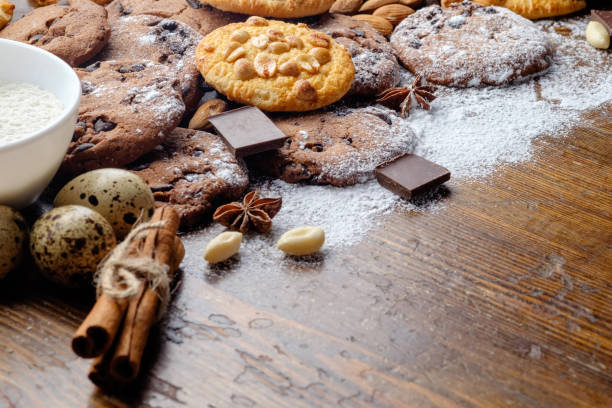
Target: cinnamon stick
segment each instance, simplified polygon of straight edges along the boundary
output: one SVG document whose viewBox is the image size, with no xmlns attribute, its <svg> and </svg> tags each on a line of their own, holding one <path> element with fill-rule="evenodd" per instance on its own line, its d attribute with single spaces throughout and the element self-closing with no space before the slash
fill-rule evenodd
<svg viewBox="0 0 612 408">
<path fill-rule="evenodd" d="M 145 282 L 137 295 L 130 299 L 122 331 L 119 337 L 117 345 L 109 367 L 111 376 L 119 381 L 128 382 L 136 378 L 138 374 L 142 357 L 147 341 L 150 329 L 157 319 L 158 309 L 160 305 L 160 299 L 157 292 Z M 142 256 L 153 258 L 156 262 L 162 265 L 169 265 L 171 273 L 179 266 L 184 254 L 184 247 L 176 236 L 180 221 L 177 211 L 169 207 L 160 207 L 153 216 L 150 222 L 165 221 L 165 227 L 152 230 L 147 234 L 140 252 Z"/>
</svg>

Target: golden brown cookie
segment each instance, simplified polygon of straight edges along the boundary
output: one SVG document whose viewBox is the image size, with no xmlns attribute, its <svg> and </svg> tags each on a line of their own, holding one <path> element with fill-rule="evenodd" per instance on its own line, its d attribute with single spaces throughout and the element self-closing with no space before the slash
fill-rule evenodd
<svg viewBox="0 0 612 408">
<path fill-rule="evenodd" d="M 311 16 L 324 13 L 329 10 L 335 0 L 206 0 L 205 3 L 224 11 L 267 17 L 292 18 Z"/>
<path fill-rule="evenodd" d="M 573 13 L 586 7 L 586 1 L 582 0 L 474 0 L 475 2 L 487 6 L 498 6 L 507 8 L 516 13 L 528 19 L 538 19 L 564 15 Z M 460 0 L 441 0 L 442 7 L 446 8 L 452 3 L 462 1 Z"/>
<path fill-rule="evenodd" d="M 5 0 L 0 0 L 0 29 L 1 29 L 8 24 L 8 23 L 11 19 L 13 15 L 13 11 L 15 7 L 13 4 Z"/>
<path fill-rule="evenodd" d="M 350 88 L 355 75 L 355 69 L 350 55 L 345 48 L 337 43 L 327 35 L 310 29 L 304 24 L 295 25 L 279 21 L 267 20 L 260 17 L 250 17 L 246 22 L 227 25 L 212 32 L 201 41 L 196 50 L 196 57 L 198 68 L 208 83 L 230 99 L 238 102 L 255 106 L 268 111 L 309 111 L 328 105 L 340 99 Z"/>
</svg>

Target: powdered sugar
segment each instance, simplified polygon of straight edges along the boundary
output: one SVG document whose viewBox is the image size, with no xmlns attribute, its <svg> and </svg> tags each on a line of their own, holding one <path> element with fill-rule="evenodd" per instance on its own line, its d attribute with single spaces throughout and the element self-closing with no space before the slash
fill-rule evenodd
<svg viewBox="0 0 612 408">
<path fill-rule="evenodd" d="M 439 88 L 430 112 L 415 108 L 401 125 L 413 127 L 418 136 L 415 152 L 452 170 L 454 180 L 468 178 L 485 177 L 504 163 L 512 163 L 530 159 L 532 151 L 531 142 L 540 135 L 557 136 L 562 128 L 572 125 L 585 111 L 611 101 L 612 89 L 611 54 L 593 49 L 583 39 L 587 18 L 574 18 L 557 21 L 544 20 L 536 23 L 557 46 L 552 69 L 541 77 L 504 87 L 492 87 L 475 89 Z M 294 227 L 309 224 L 322 226 L 326 232 L 326 242 L 322 254 L 309 260 L 314 263 L 323 261 L 326 252 L 338 250 L 356 243 L 382 216 L 399 207 L 419 211 L 437 211 L 446 202 L 432 199 L 423 207 L 405 201 L 379 186 L 375 180 L 349 187 L 315 186 L 299 184 L 290 184 L 280 181 L 259 180 L 252 183 L 251 188 L 262 190 L 262 196 L 283 196 L 283 207 L 274 220 L 272 232 L 264 235 L 250 235 L 244 238 L 240 260 L 213 267 L 207 266 L 207 273 L 260 269 L 297 262 L 274 248 L 280 234 Z M 183 237 L 187 248 L 186 269 L 199 271 L 205 263 L 200 257 L 206 243 L 225 228 L 214 224 L 205 229 Z M 553 28 L 561 25 L 568 27 L 573 32 L 571 37 L 560 36 Z M 404 70 L 402 82 L 406 86 L 412 82 L 413 76 Z"/>
</svg>

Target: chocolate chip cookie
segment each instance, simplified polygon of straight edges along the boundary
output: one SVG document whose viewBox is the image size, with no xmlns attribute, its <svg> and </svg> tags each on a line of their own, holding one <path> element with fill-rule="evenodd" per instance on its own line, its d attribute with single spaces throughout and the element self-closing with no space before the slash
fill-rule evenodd
<svg viewBox="0 0 612 408">
<path fill-rule="evenodd" d="M 165 138 L 178 124 L 184 112 L 184 105 L 181 98 L 180 82 L 174 72 L 165 66 L 145 60 L 123 60 L 117 61 L 98 62 L 84 69 L 75 69 L 82 83 L 82 95 L 78 117 L 73 138 L 61 167 L 63 173 L 76 174 L 103 167 L 118 167 L 128 164 L 149 151 L 162 142 Z"/>
<path fill-rule="evenodd" d="M 104 47 L 110 35 L 110 29 L 107 19 L 107 13 L 104 8 L 88 0 L 65 0 L 60 3 L 32 10 L 19 20 L 15 21 L 0 31 L 0 38 L 4 38 L 27 43 L 44 49 L 58 56 L 72 66 L 77 66 L 92 58 Z"/>
<path fill-rule="evenodd" d="M 193 227 L 204 220 L 218 204 L 238 199 L 250 184 L 244 164 L 236 159 L 219 137 L 206 132 L 177 128 L 168 137 L 165 141 L 151 152 L 129 166 L 131 170 L 146 181 L 150 186 L 159 205 L 165 204 L 173 206 L 180 214 L 182 228 Z"/>
<path fill-rule="evenodd" d="M 323 16 L 321 20 L 312 25 L 311 28 L 321 31 L 332 37 L 339 43 L 345 46 L 351 55 L 355 68 L 355 79 L 347 95 L 353 95 L 374 96 L 389 88 L 393 87 L 400 81 L 400 68 L 391 46 L 385 37 L 372 28 L 369 24 L 341 14 L 329 14 Z"/>
<path fill-rule="evenodd" d="M 256 155 L 248 158 L 248 164 L 254 169 L 290 182 L 306 181 L 318 184 L 330 184 L 338 186 L 350 185 L 366 181 L 373 177 L 373 171 L 376 166 L 403 153 L 412 152 L 415 146 L 416 138 L 410 126 L 393 111 L 380 107 L 354 108 L 336 107 L 330 110 L 297 115 L 280 115 L 273 119 L 275 123 L 289 138 L 281 149 Z"/>
<path fill-rule="evenodd" d="M 439 84 L 463 87 L 472 86 L 501 85 L 542 72 L 551 66 L 553 47 L 546 34 L 532 22 L 504 8 L 496 7 L 486 7 L 466 1 L 462 3 L 454 3 L 447 9 L 443 9 L 438 6 L 424 8 L 409 16 L 398 25 L 391 37 L 390 42 L 401 62 L 415 74 L 423 74 L 427 80 Z"/>
<path fill-rule="evenodd" d="M 225 13 L 210 6 L 202 4 L 197 0 L 115 0 L 106 6 L 111 21 L 115 19 L 123 16 L 147 14 L 177 20 L 186 24 L 203 35 L 207 34 L 215 29 L 227 24 L 244 20 L 246 16 L 230 13 Z"/>
<path fill-rule="evenodd" d="M 156 63 L 163 64 L 176 71 L 181 84 L 181 92 L 187 113 L 193 111 L 197 105 L 202 95 L 202 91 L 198 85 L 201 77 L 195 62 L 195 48 L 203 36 L 188 26 L 178 21 L 150 15 L 135 15 L 116 19 L 111 21 L 111 36 L 107 45 L 97 58 L 101 60 L 138 59 L 148 59 Z"/>
</svg>

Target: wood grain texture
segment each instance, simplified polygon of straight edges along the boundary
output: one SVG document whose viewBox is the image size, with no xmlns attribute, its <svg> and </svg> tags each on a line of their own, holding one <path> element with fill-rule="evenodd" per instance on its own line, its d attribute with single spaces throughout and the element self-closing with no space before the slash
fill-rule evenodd
<svg viewBox="0 0 612 408">
<path fill-rule="evenodd" d="M 90 306 L 91 293 L 79 295 L 53 287 L 40 280 L 29 264 L 2 284 L 0 299 L 0 406 L 21 407 L 112 406 L 173 407 L 177 406 L 218 407 L 600 407 L 612 406 L 612 268 L 611 168 L 612 106 L 606 106 L 588 116 L 565 137 L 535 141 L 536 155 L 531 162 L 504 167 L 487 180 L 450 182 L 438 212 L 393 213 L 362 242 L 344 253 L 330 253 L 322 264 L 295 270 L 289 263 L 274 271 L 253 271 L 252 276 L 227 275 L 214 281 L 195 268 L 183 271 L 182 282 L 165 322 L 154 332 L 136 391 L 110 397 L 97 391 L 86 379 L 88 363 L 71 354 L 70 337 Z"/>
<path fill-rule="evenodd" d="M 254 270 L 248 274 L 229 273 L 215 279 L 196 267 L 185 268 L 167 318 L 152 332 L 138 385 L 130 392 L 115 396 L 102 394 L 86 379 L 90 361 L 77 358 L 70 349 L 71 337 L 93 303 L 93 290 L 77 294 L 44 282 L 29 263 L 0 283 L 0 407 L 180 407 L 307 408 L 506 407 L 612 407 L 612 121 L 612 104 L 593 111 L 563 137 L 539 139 L 534 144 L 535 155 L 530 162 L 502 167 L 488 179 L 449 182 L 435 212 L 397 212 L 388 216 L 356 246 L 345 251 L 330 252 L 322 261 L 298 268 L 286 262 L 274 270 Z M 202 250 L 187 243 L 187 250 Z"/>
</svg>

